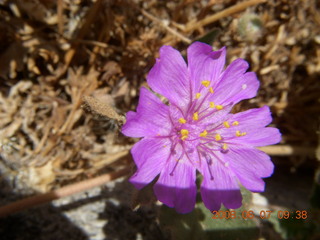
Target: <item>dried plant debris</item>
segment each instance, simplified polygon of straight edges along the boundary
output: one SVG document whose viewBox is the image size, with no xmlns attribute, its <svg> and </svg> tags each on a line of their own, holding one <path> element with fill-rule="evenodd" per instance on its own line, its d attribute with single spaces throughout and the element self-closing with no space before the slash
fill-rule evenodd
<svg viewBox="0 0 320 240">
<path fill-rule="evenodd" d="M 238 104 L 237 111 L 267 105 L 272 108 L 275 119 L 274 123 L 283 133 L 283 144 L 315 147 L 317 142 L 316 132 L 319 120 L 320 30 L 319 4 L 314 0 L 306 1 L 292 0 L 251 1 L 250 7 L 242 8 L 247 1 L 155 1 L 90 0 L 86 1 L 5 0 L 0 2 L 0 136 L 2 171 L 5 176 L 13 175 L 19 180 L 18 188 L 47 191 L 65 184 L 99 174 L 100 171 L 112 171 L 125 162 L 114 160 L 114 155 L 128 150 L 133 143 L 118 132 L 119 127 L 125 120 L 123 116 L 126 111 L 136 109 L 140 86 L 145 85 L 146 74 L 155 61 L 160 46 L 166 44 L 182 50 L 197 39 L 206 39 L 216 48 L 228 46 L 228 63 L 239 56 L 251 63 L 251 70 L 258 73 L 261 87 L 257 98 Z M 235 3 L 240 4 L 238 9 L 230 11 L 221 11 L 233 7 Z M 218 13 L 219 18 L 213 21 L 212 16 Z M 292 157 L 292 164 L 296 163 Z"/>
<path fill-rule="evenodd" d="M 117 121 L 120 123 L 124 123 L 125 122 L 125 118 L 124 116 L 120 116 L 111 106 L 106 103 L 104 103 L 101 101 L 89 96 L 84 96 L 83 99 L 86 104 L 95 112 L 98 114 Z"/>
</svg>

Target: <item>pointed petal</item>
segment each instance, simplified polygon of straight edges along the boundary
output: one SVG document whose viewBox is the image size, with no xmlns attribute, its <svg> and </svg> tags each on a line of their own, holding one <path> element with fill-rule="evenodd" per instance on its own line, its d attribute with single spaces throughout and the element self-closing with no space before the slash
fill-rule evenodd
<svg viewBox="0 0 320 240">
<path fill-rule="evenodd" d="M 137 166 L 137 170 L 135 174 L 130 178 L 130 182 L 138 189 L 142 188 L 148 184 L 161 172 L 165 165 L 170 155 L 170 151 L 171 143 L 169 139 L 165 138 L 158 139 L 154 138 L 149 138 L 151 139 L 144 138 L 134 145 L 131 150 L 135 163 Z"/>
<path fill-rule="evenodd" d="M 188 66 L 194 91 L 192 93 L 202 92 L 199 90 L 201 86 L 202 88 L 201 81 L 209 81 L 211 82 L 209 86 L 215 87 L 223 70 L 225 63 L 226 50 L 225 47 L 217 51 L 213 51 L 211 46 L 207 44 L 199 42 L 196 42 L 189 46 L 187 51 L 188 59 Z"/>
<path fill-rule="evenodd" d="M 203 176 L 203 181 L 201 187 L 201 193 L 202 199 L 206 207 L 211 211 L 220 209 L 222 203 L 225 207 L 234 209 L 239 208 L 242 204 L 242 198 L 240 190 L 238 185 L 236 176 L 225 166 L 216 158 L 218 157 L 210 156 L 216 160 L 210 165 L 206 163 L 203 164 L 200 170 Z M 210 168 L 212 175 L 212 178 L 209 170 Z"/>
<path fill-rule="evenodd" d="M 156 63 L 150 71 L 147 77 L 147 81 L 152 90 L 162 95 L 168 99 L 171 104 L 178 106 L 182 106 L 186 105 L 189 101 L 190 97 L 190 80 L 188 76 L 188 72 L 186 63 L 179 52 L 173 48 L 169 46 L 163 46 L 160 50 L 160 58 L 158 58 Z"/>
<path fill-rule="evenodd" d="M 170 207 L 174 207 L 178 213 L 186 213 L 190 212 L 194 209 L 196 198 L 196 193 L 197 191 L 195 182 L 196 176 L 196 172 L 194 168 L 188 164 L 181 162 L 177 162 L 172 158 L 168 163 L 163 171 L 162 171 L 158 180 L 154 187 L 155 194 L 159 200 L 165 204 Z"/>
<path fill-rule="evenodd" d="M 127 113 L 126 117 L 127 121 L 122 128 L 122 133 L 126 135 L 126 136 L 135 137 L 155 136 L 158 135 L 165 136 L 170 134 L 171 128 L 171 124 L 169 116 L 169 108 L 164 104 L 151 92 L 145 88 L 141 88 L 139 102 L 138 107 L 136 113 L 131 111 Z"/>
<path fill-rule="evenodd" d="M 255 96 L 259 87 L 259 82 L 254 72 L 245 72 L 248 68 L 248 64 L 245 60 L 241 59 L 237 59 L 231 63 L 223 73 L 220 81 L 215 90 L 215 94 L 210 97 L 210 102 L 211 100 L 219 104 L 225 105 L 231 103 L 235 104 L 242 100 L 251 98 Z"/>
</svg>

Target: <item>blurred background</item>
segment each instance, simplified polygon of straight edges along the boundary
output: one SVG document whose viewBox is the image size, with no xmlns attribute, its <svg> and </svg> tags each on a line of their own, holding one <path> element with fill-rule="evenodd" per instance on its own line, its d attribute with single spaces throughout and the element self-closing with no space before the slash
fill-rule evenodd
<svg viewBox="0 0 320 240">
<path fill-rule="evenodd" d="M 0 206 L 40 193 L 44 193 L 72 184 L 130 167 L 131 173 L 106 184 L 41 206 L 19 212 L 0 219 L 0 239 L 200 239 L 320 239 L 320 151 L 319 144 L 320 88 L 320 2 L 316 0 L 182 0 L 178 1 L 108 0 L 0 0 Z M 227 45 L 227 64 L 239 57 L 246 59 L 250 64 L 250 70 L 257 73 L 261 86 L 256 98 L 242 102 L 235 107 L 234 111 L 242 111 L 253 107 L 270 106 L 274 119 L 272 126 L 279 128 L 283 135 L 282 143 L 261 149 L 270 154 L 275 165 L 274 175 L 266 180 L 266 191 L 260 194 L 243 191 L 244 198 L 243 207 L 237 210 L 238 219 L 227 219 L 226 215 L 214 215 L 204 208 L 200 199 L 194 211 L 190 214 L 180 215 L 156 201 L 149 187 L 138 193 L 126 179 L 134 172 L 134 165 L 129 150 L 138 139 L 129 139 L 120 133 L 122 115 L 137 107 L 140 86 L 146 86 L 146 75 L 153 65 L 162 45 L 171 45 L 186 54 L 186 49 L 194 40 L 211 44 L 215 50 Z M 84 101 L 86 96 L 106 104 L 107 111 L 103 112 L 94 104 Z M 272 211 L 269 217 L 262 219 L 262 211 Z"/>
</svg>

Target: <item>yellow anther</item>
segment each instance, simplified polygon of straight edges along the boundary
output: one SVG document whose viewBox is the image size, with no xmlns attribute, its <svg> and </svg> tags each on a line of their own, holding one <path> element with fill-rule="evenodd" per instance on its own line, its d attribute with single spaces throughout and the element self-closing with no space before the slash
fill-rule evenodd
<svg viewBox="0 0 320 240">
<path fill-rule="evenodd" d="M 197 121 L 199 119 L 198 112 L 195 112 L 193 115 L 193 120 Z"/>
<path fill-rule="evenodd" d="M 222 110 L 223 108 L 223 106 L 221 105 L 217 105 L 216 108 L 218 110 Z"/>
<path fill-rule="evenodd" d="M 226 128 L 230 128 L 230 126 L 229 122 L 226 121 L 223 123 Z"/>
<path fill-rule="evenodd" d="M 220 134 L 216 134 L 215 136 L 215 140 L 218 141 L 220 141 L 222 138 Z"/>
<path fill-rule="evenodd" d="M 180 118 L 179 121 L 179 123 L 183 124 L 187 122 L 186 121 L 184 118 Z"/>
<path fill-rule="evenodd" d="M 188 137 L 189 131 L 186 129 L 181 129 L 180 132 L 182 136 L 181 139 L 184 140 Z"/>
<path fill-rule="evenodd" d="M 241 133 L 240 131 L 236 131 L 236 135 L 237 137 L 244 136 L 248 133 L 245 132 L 243 132 Z"/>
<path fill-rule="evenodd" d="M 235 133 L 237 137 L 243 136 L 242 135 L 242 133 L 238 130 L 239 131 L 235 131 L 237 132 Z"/>
<path fill-rule="evenodd" d="M 180 132 L 182 136 L 187 136 L 189 133 L 190 132 L 186 129 L 181 129 Z"/>
<path fill-rule="evenodd" d="M 226 143 L 223 143 L 222 149 L 225 150 L 229 149 L 228 148 L 228 147 Z"/>
<path fill-rule="evenodd" d="M 183 136 L 182 135 L 181 140 L 185 141 L 183 140 L 187 139 L 188 136 Z"/>
<path fill-rule="evenodd" d="M 209 93 L 214 93 L 214 91 L 212 87 L 210 87 L 209 91 L 211 92 Z"/>
<path fill-rule="evenodd" d="M 231 124 L 234 126 L 238 126 L 239 124 L 239 122 L 237 121 L 235 121 Z"/>
<path fill-rule="evenodd" d="M 214 108 L 215 106 L 214 102 L 210 102 L 210 108 Z"/>
<path fill-rule="evenodd" d="M 201 95 L 200 93 L 196 93 L 196 99 L 199 99 Z"/>
<path fill-rule="evenodd" d="M 206 137 L 208 133 L 207 132 L 205 129 L 201 134 L 200 132 L 200 137 Z"/>
<path fill-rule="evenodd" d="M 210 85 L 210 81 L 203 81 L 200 83 L 206 87 L 208 87 Z"/>
</svg>

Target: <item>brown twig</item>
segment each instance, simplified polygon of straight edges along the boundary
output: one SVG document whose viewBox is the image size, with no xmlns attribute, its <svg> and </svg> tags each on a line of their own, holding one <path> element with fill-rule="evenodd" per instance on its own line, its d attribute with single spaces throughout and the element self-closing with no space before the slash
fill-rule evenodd
<svg viewBox="0 0 320 240">
<path fill-rule="evenodd" d="M 249 1 L 242 2 L 235 5 L 219 12 L 213 15 L 207 17 L 195 23 L 194 22 L 187 24 L 187 25 L 184 31 L 186 32 L 190 32 L 209 24 L 219 20 L 220 19 L 231 15 L 238 12 L 242 11 L 251 6 L 259 4 L 264 2 L 267 0 L 247 0 Z"/>
<path fill-rule="evenodd" d="M 276 156 L 291 156 L 295 155 L 306 156 L 314 156 L 315 154 L 316 149 L 313 147 L 294 146 L 290 145 L 273 145 L 275 146 L 271 146 L 259 147 L 259 149 L 265 152 L 269 155 Z"/>
<path fill-rule="evenodd" d="M 153 16 L 144 10 L 142 9 L 141 11 L 144 16 L 148 18 L 155 23 L 158 24 L 165 29 L 170 33 L 175 36 L 182 40 L 184 42 L 188 44 L 190 44 L 192 41 L 178 32 L 174 29 L 165 24 L 164 22 L 157 18 Z"/>
<path fill-rule="evenodd" d="M 0 207 L 0 217 L 4 217 L 11 214 L 33 207 L 61 198 L 72 195 L 76 193 L 81 192 L 106 183 L 117 178 L 127 175 L 130 171 L 130 166 L 122 169 L 115 173 L 105 174 L 101 176 L 66 186 L 56 190 L 47 193 L 34 196 L 23 199 L 9 204 L 4 206 Z"/>
</svg>

